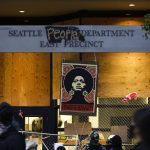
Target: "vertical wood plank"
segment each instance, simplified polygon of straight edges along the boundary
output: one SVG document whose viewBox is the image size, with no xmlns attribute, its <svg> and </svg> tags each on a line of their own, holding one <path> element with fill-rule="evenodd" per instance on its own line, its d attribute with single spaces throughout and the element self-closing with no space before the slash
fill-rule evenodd
<svg viewBox="0 0 150 150">
<path fill-rule="evenodd" d="M 5 78 L 4 87 L 4 96 L 3 100 L 8 102 L 15 106 L 49 106 L 50 104 L 50 81 L 49 83 L 50 78 L 49 74 L 50 70 L 50 60 L 49 53 L 6 53 L 5 56 L 5 69 L 4 74 Z"/>
<path fill-rule="evenodd" d="M 99 66 L 98 87 L 98 96 L 101 97 L 122 97 L 131 92 L 136 92 L 141 96 L 146 97 L 150 95 L 150 90 L 149 92 L 150 86 L 150 66 L 149 68 L 150 60 L 150 53 L 96 53 L 97 59 Z M 93 60 L 93 53 L 84 53 L 83 56 L 84 59 Z"/>
</svg>

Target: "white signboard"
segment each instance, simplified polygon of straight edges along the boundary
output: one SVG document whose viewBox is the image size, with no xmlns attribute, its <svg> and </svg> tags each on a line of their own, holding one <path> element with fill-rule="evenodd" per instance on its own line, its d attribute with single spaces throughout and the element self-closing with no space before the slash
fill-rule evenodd
<svg viewBox="0 0 150 150">
<path fill-rule="evenodd" d="M 150 35 L 145 33 L 147 32 L 141 28 L 143 26 L 94 26 L 96 25 L 88 26 L 72 26 L 68 25 L 62 26 L 57 26 L 48 25 L 44 26 L 0 26 L 0 52 L 111 52 L 134 51 L 150 51 Z"/>
</svg>

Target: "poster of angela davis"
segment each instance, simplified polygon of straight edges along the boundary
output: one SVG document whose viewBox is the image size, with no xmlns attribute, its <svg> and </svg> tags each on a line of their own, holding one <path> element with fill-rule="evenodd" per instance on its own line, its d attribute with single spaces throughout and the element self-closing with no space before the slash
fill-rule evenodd
<svg viewBox="0 0 150 150">
<path fill-rule="evenodd" d="M 62 65 L 61 92 L 61 108 L 60 110 L 61 114 L 78 113 L 93 114 L 95 113 L 96 97 L 96 93 L 97 73 L 97 64 L 93 63 L 75 63 L 63 62 Z"/>
</svg>

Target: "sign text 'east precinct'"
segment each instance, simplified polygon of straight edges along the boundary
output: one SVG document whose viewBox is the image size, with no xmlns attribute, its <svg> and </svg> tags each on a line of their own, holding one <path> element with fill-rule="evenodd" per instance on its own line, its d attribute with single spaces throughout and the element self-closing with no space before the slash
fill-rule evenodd
<svg viewBox="0 0 150 150">
<path fill-rule="evenodd" d="M 11 51 L 23 52 L 27 51 L 28 52 L 66 52 L 91 52 L 89 51 L 98 52 L 106 52 L 110 51 L 114 52 L 123 51 L 150 51 L 150 38 L 145 38 L 145 32 L 141 26 L 0 26 L 0 40 L 1 38 L 0 47 L 0 51 L 13 52 Z"/>
</svg>

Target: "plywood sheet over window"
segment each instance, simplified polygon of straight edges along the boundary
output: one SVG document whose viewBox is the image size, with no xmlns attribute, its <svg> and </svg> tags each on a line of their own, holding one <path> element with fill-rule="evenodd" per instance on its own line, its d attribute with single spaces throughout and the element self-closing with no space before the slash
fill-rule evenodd
<svg viewBox="0 0 150 150">
<path fill-rule="evenodd" d="M 96 53 L 97 61 L 99 65 L 98 89 L 98 96 L 101 97 L 122 97 L 126 95 L 131 92 L 137 92 L 140 97 L 149 97 L 150 95 L 150 66 L 150 53 Z M 85 53 L 83 54 L 82 54 L 84 59 L 87 60 L 94 60 L 94 57 L 93 53 Z"/>
<path fill-rule="evenodd" d="M 5 59 L 4 63 L 5 67 L 5 75 L 4 92 L 4 96 L 3 101 L 6 101 L 10 103 L 15 106 L 49 106 L 50 104 L 50 54 L 48 53 L 5 53 Z"/>
<path fill-rule="evenodd" d="M 3 91 L 4 77 L 4 54 L 2 53 L 0 53 L 0 98 L 4 97 L 3 96 Z"/>
</svg>

